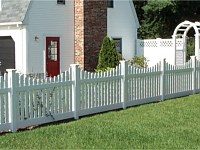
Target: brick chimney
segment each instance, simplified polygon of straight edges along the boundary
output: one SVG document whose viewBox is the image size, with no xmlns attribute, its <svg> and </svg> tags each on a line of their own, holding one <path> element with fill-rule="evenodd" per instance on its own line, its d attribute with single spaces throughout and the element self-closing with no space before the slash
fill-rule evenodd
<svg viewBox="0 0 200 150">
<path fill-rule="evenodd" d="M 98 63 L 98 57 L 103 39 L 107 34 L 107 1 L 105 0 L 75 0 L 75 52 L 75 63 L 80 64 L 81 68 L 88 71 L 94 71 Z"/>
</svg>

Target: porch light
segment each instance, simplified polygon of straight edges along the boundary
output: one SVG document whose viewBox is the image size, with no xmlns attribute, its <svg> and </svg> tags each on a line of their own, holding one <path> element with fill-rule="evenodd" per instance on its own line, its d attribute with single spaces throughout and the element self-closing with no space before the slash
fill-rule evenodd
<svg viewBox="0 0 200 150">
<path fill-rule="evenodd" d="M 35 41 L 38 42 L 39 41 L 39 37 L 37 36 L 35 36 Z"/>
</svg>

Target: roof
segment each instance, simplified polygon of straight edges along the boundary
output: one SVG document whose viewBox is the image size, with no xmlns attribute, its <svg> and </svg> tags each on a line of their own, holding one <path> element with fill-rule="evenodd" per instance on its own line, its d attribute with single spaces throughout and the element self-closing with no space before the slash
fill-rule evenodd
<svg viewBox="0 0 200 150">
<path fill-rule="evenodd" d="M 0 12 L 0 23 L 19 22 L 22 22 L 24 19 L 29 6 L 30 0 L 4 0 L 0 0 L 0 2 L 2 1 L 2 8 Z"/>
</svg>

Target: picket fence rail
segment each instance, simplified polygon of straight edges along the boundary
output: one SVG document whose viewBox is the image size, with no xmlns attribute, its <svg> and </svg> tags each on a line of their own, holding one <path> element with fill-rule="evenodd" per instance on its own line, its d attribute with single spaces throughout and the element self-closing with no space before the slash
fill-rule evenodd
<svg viewBox="0 0 200 150">
<path fill-rule="evenodd" d="M 92 73 L 80 70 L 78 65 L 74 64 L 70 66 L 69 70 L 54 78 L 36 79 L 16 73 L 16 70 L 8 69 L 4 77 L 0 77 L 0 131 L 10 131 L 15 132 L 19 129 L 34 125 L 36 125 L 72 118 L 78 119 L 82 116 L 121 108 L 125 109 L 130 106 L 159 101 L 163 101 L 167 99 L 184 96 L 200 92 L 200 62 L 196 60 L 196 56 L 192 56 L 190 61 L 181 66 L 173 66 L 169 64 L 164 60 L 153 67 L 140 69 L 129 65 L 125 61 L 121 61 L 119 65 L 114 69 L 110 71 L 102 73 Z"/>
</svg>

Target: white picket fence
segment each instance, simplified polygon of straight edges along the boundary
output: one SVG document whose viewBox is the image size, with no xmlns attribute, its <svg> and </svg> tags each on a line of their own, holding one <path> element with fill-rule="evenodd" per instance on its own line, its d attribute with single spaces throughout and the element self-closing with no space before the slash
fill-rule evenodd
<svg viewBox="0 0 200 150">
<path fill-rule="evenodd" d="M 69 118 L 73 118 L 77 119 L 81 116 L 122 108 L 125 109 L 126 107 L 168 99 L 192 94 L 200 92 L 200 62 L 193 56 L 191 60 L 186 64 L 182 66 L 173 66 L 165 62 L 165 59 L 153 67 L 144 69 L 139 69 L 129 65 L 123 60 L 120 65 L 111 71 L 102 73 L 91 73 L 80 70 L 78 65 L 71 65 L 69 70 L 54 78 L 40 79 L 36 79 L 20 75 L 14 70 L 7 70 L 9 73 L 0 78 L 0 131 L 10 130 L 15 133 L 20 128 L 52 122 Z"/>
</svg>

